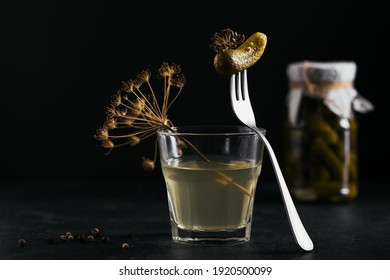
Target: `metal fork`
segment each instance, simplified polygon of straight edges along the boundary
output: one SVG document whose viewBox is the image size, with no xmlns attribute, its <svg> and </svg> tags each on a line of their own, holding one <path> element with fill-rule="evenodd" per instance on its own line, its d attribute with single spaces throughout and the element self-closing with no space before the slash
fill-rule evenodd
<svg viewBox="0 0 390 280">
<path fill-rule="evenodd" d="M 311 251 L 314 248 L 313 243 L 306 231 L 302 223 L 291 197 L 274 152 L 269 142 L 265 136 L 257 127 L 249 96 L 247 78 L 247 69 L 231 76 L 230 87 L 231 101 L 233 109 L 236 115 L 241 122 L 256 132 L 262 139 L 269 154 L 277 179 L 283 199 L 286 211 L 289 219 L 290 225 L 296 241 L 301 248 L 307 251 Z"/>
</svg>

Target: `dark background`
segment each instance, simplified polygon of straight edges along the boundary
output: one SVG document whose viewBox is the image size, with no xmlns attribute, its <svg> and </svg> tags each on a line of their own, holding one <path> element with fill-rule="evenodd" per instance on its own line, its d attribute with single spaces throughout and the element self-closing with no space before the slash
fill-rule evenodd
<svg viewBox="0 0 390 280">
<path fill-rule="evenodd" d="M 258 31 L 267 34 L 268 43 L 262 59 L 248 71 L 250 92 L 258 125 L 267 129 L 267 135 L 281 163 L 283 151 L 283 121 L 286 113 L 285 98 L 288 89 L 285 69 L 289 63 L 302 60 L 325 61 L 351 60 L 357 63 L 356 89 L 375 105 L 375 111 L 365 114 L 357 114 L 359 125 L 359 158 L 360 180 L 366 182 L 387 182 L 387 162 L 389 157 L 387 115 L 388 85 L 380 73 L 385 53 L 381 53 L 380 48 L 386 35 L 385 26 L 386 17 L 379 16 L 382 12 L 369 1 L 308 1 L 302 2 L 284 1 L 208 1 L 204 3 L 180 1 L 15 1 L 2 8 L 1 42 L 0 147 L 0 182 L 30 181 L 125 180 L 152 178 L 160 179 L 159 167 L 152 173 L 142 171 L 141 156 L 153 156 L 153 140 L 146 141 L 136 148 L 123 148 L 108 155 L 93 136 L 105 119 L 105 110 L 112 94 L 121 87 L 121 82 L 135 77 L 143 69 L 156 70 L 164 61 L 178 63 L 187 79 L 184 92 L 168 115 L 175 125 L 194 124 L 239 124 L 230 107 L 228 78 L 217 73 L 213 66 L 214 52 L 208 47 L 213 33 L 228 27 L 248 36 Z M 262 176 L 262 180 L 275 180 L 270 161 L 266 155 Z"/>
</svg>

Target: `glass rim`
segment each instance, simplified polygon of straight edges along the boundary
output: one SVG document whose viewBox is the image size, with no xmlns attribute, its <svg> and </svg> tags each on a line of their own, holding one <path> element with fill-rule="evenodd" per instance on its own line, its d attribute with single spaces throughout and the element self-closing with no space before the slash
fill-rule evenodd
<svg viewBox="0 0 390 280">
<path fill-rule="evenodd" d="M 165 128 L 158 130 L 158 134 L 163 135 L 178 136 L 189 135 L 198 136 L 202 135 L 213 136 L 229 136 L 234 135 L 238 136 L 243 135 L 258 135 L 255 131 L 248 127 L 244 125 L 180 125 L 171 127 L 172 130 Z M 259 127 L 257 128 L 264 134 L 266 133 L 266 129 Z"/>
</svg>

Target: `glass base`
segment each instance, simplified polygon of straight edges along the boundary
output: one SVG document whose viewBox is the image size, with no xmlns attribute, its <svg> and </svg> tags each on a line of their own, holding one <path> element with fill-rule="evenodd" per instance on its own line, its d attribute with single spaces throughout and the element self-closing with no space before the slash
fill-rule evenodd
<svg viewBox="0 0 390 280">
<path fill-rule="evenodd" d="M 201 244 L 208 245 L 226 244 L 246 242 L 250 240 L 251 228 L 251 224 L 249 223 L 245 226 L 237 229 L 231 230 L 208 231 L 206 230 L 193 230 L 183 229 L 179 227 L 174 223 L 171 224 L 172 236 L 174 241 L 183 243 L 192 244 Z"/>
</svg>

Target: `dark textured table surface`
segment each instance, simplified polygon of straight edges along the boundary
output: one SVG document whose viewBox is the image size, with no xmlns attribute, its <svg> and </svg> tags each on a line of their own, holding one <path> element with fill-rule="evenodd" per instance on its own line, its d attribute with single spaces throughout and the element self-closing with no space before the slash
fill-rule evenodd
<svg viewBox="0 0 390 280">
<path fill-rule="evenodd" d="M 242 244 L 205 246 L 180 244 L 172 241 L 170 233 L 170 227 L 165 188 L 162 182 L 38 182 L 33 183 L 0 183 L 0 260 L 44 260 L 48 259 L 67 260 L 104 260 L 137 259 L 141 260 L 204 259 L 258 259 L 281 260 L 337 260 L 341 259 L 354 260 L 390 259 L 390 204 L 386 183 L 366 183 L 362 185 L 359 197 L 351 202 L 339 204 L 314 203 L 310 204 L 296 203 L 296 207 L 305 226 L 314 243 L 315 249 L 310 252 L 304 252 L 295 243 L 278 189 L 276 182 L 260 182 L 256 194 L 251 241 Z M 95 226 L 100 229 L 100 236 L 93 242 L 82 242 L 78 240 L 61 242 L 58 237 L 67 232 L 87 236 Z M 19 247 L 18 242 L 22 238 L 27 242 L 25 247 Z M 123 241 L 130 245 L 128 250 L 122 250 Z M 109 242 L 102 242 L 102 236 L 109 237 Z M 51 235 L 53 242 L 46 242 Z"/>
</svg>

